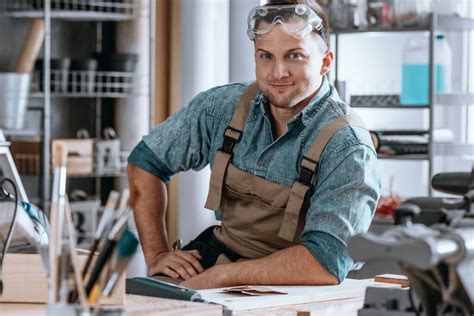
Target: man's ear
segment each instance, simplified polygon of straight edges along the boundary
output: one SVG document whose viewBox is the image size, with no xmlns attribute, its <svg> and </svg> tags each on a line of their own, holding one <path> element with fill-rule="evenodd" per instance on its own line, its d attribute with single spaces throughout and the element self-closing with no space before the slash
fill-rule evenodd
<svg viewBox="0 0 474 316">
<path fill-rule="evenodd" d="M 323 61 L 320 73 L 321 75 L 325 75 L 329 72 L 332 62 L 334 58 L 334 55 L 332 51 L 329 50 L 324 54 L 322 62 Z"/>
</svg>

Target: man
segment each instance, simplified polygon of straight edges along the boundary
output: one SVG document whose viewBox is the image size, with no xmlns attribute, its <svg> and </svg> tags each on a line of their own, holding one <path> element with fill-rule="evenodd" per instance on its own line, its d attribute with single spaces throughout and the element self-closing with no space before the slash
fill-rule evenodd
<svg viewBox="0 0 474 316">
<path fill-rule="evenodd" d="M 334 56 L 329 49 L 329 29 L 327 18 L 314 0 L 272 1 L 267 5 L 255 8 L 248 15 L 248 36 L 255 43 L 256 84 L 237 83 L 214 88 L 199 94 L 183 109 L 155 128 L 136 147 L 129 158 L 129 178 L 131 190 L 131 201 L 150 276 L 157 274 L 185 280 L 182 285 L 194 288 L 211 288 L 247 284 L 337 284 L 345 278 L 353 262 L 347 252 L 345 242 L 353 234 L 366 231 L 372 218 L 380 192 L 380 182 L 375 152 L 368 132 L 349 106 L 343 103 L 326 77 Z M 166 183 L 173 174 L 184 170 L 204 168 L 208 163 L 212 166 L 210 186 L 206 207 L 219 213 L 222 219 L 221 225 L 209 228 L 181 251 L 168 251 L 164 218 L 166 206 Z"/>
</svg>

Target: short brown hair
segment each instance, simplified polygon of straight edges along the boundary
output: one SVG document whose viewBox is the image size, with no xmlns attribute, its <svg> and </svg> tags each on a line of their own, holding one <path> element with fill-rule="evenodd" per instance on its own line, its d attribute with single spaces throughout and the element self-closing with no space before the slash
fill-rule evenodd
<svg viewBox="0 0 474 316">
<path fill-rule="evenodd" d="M 330 34 L 330 30 L 328 17 L 318 3 L 314 0 L 267 0 L 266 5 L 289 5 L 304 4 L 311 8 L 322 20 L 324 31 L 325 38 L 322 37 L 329 48 Z"/>
</svg>

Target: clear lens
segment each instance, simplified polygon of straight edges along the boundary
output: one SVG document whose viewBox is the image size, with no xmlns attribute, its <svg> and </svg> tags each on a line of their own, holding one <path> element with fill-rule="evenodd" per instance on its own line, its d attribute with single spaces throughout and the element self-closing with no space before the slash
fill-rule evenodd
<svg viewBox="0 0 474 316">
<path fill-rule="evenodd" d="M 303 4 L 297 5 L 267 6 L 261 7 L 257 7 L 251 10 L 248 19 L 248 34 L 251 40 L 252 40 L 258 35 L 264 34 L 272 30 L 275 25 L 279 23 L 285 28 L 287 32 L 291 33 L 297 37 L 302 38 L 312 31 L 314 25 L 319 32 L 321 23 L 321 18 L 316 15 L 309 7 Z"/>
<path fill-rule="evenodd" d="M 307 13 L 307 7 L 303 5 L 297 5 L 295 9 L 295 13 L 298 15 L 305 15 L 303 14 Z"/>
<path fill-rule="evenodd" d="M 256 13 L 258 15 L 262 17 L 266 16 L 268 13 L 268 9 L 264 8 L 257 8 Z"/>
</svg>

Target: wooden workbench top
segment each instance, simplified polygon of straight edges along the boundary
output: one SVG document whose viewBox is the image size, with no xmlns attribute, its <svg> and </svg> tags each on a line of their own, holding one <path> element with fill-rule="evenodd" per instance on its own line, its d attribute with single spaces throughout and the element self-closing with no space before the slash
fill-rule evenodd
<svg viewBox="0 0 474 316">
<path fill-rule="evenodd" d="M 128 316 L 164 315 L 188 315 L 205 316 L 222 315 L 222 306 L 182 301 L 133 295 L 126 295 L 126 310 Z M 46 305 L 42 304 L 29 304 L 7 303 L 0 303 L 0 316 L 22 316 L 26 315 L 31 316 L 46 316 Z"/>
</svg>

